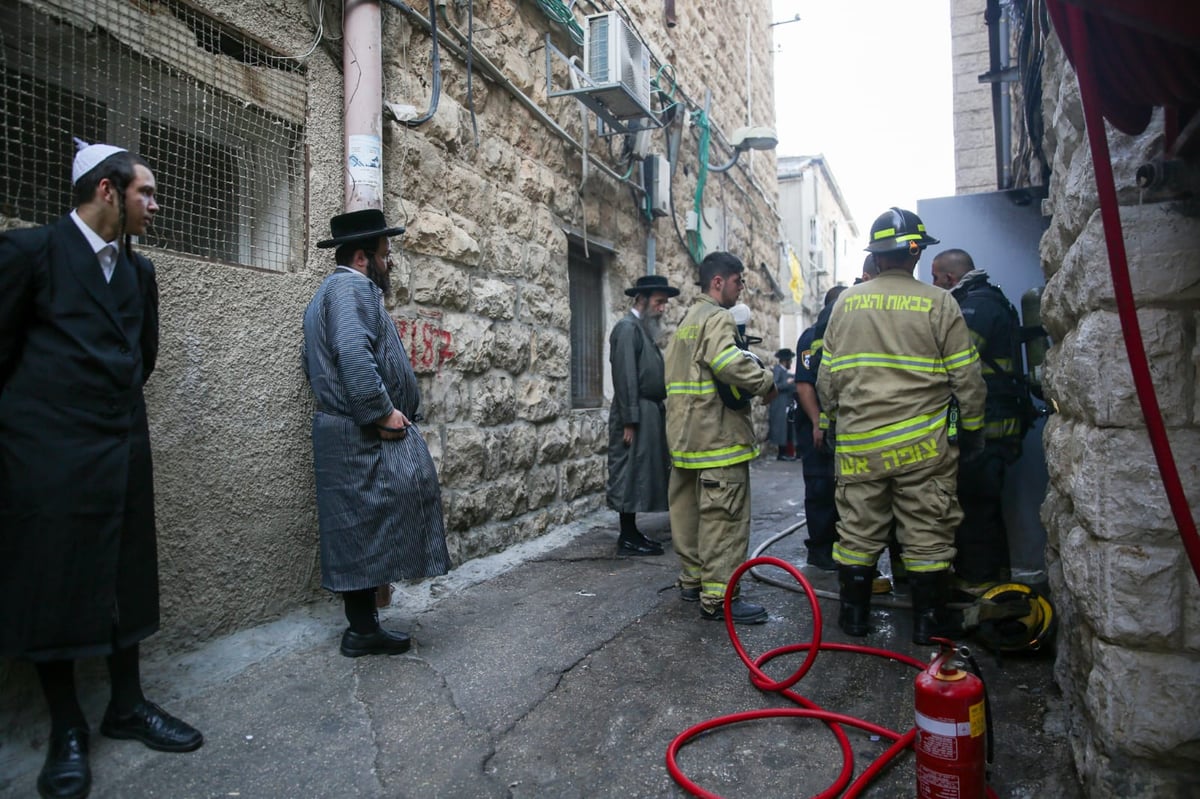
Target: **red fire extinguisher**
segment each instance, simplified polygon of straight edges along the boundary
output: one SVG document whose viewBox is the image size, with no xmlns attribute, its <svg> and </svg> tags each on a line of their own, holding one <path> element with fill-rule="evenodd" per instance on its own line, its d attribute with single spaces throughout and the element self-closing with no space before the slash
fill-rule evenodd
<svg viewBox="0 0 1200 799">
<path fill-rule="evenodd" d="M 943 649 L 928 667 L 917 676 L 915 683 L 915 715 L 917 732 L 914 745 L 916 759 L 917 799 L 983 799 L 986 795 L 986 770 L 988 727 L 986 695 L 982 678 L 966 670 L 964 659 L 971 656 L 965 647 L 956 650 L 952 642 L 939 639 Z"/>
</svg>

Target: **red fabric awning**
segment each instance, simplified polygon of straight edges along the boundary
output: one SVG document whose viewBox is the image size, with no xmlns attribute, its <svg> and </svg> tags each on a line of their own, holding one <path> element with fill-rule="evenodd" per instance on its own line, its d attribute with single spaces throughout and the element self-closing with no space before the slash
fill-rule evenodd
<svg viewBox="0 0 1200 799">
<path fill-rule="evenodd" d="M 1162 105 L 1167 111 L 1167 151 L 1174 150 L 1178 138 L 1179 149 L 1172 155 L 1200 155 L 1200 83 L 1200 3 L 1195 0 L 1046 0 L 1053 24 L 1073 65 L 1070 24 L 1064 6 L 1069 4 L 1082 9 L 1085 28 L 1091 47 L 1103 116 L 1120 131 L 1133 135 L 1144 131 L 1154 108 Z"/>
</svg>

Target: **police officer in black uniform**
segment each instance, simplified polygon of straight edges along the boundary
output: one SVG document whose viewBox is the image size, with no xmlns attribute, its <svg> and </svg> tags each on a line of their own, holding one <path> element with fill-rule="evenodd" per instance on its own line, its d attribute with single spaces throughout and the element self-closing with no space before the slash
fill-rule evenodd
<svg viewBox="0 0 1200 799">
<path fill-rule="evenodd" d="M 1002 511 L 1002 497 L 1006 468 L 1020 456 L 1025 426 L 1023 403 L 1028 394 L 1021 376 L 1020 329 L 1018 314 L 1000 288 L 990 283 L 987 271 L 976 269 L 970 254 L 958 248 L 940 252 L 932 262 L 933 284 L 950 291 L 958 301 L 980 358 L 987 391 L 985 410 L 985 447 L 981 456 L 959 464 L 958 497 L 965 515 L 954 540 L 958 553 L 953 564 L 960 588 L 976 595 L 989 585 L 1011 579 L 1007 533 Z"/>
<path fill-rule="evenodd" d="M 819 425 L 820 408 L 815 386 L 821 358 L 823 336 L 833 304 L 846 287 L 839 285 L 828 290 L 824 298 L 824 306 L 815 324 L 804 331 L 798 339 L 796 350 L 795 385 L 799 408 L 797 416 L 797 449 L 801 456 L 805 491 L 805 509 L 809 536 L 806 540 L 807 564 L 825 571 L 837 571 L 837 565 L 832 556 L 832 548 L 837 539 L 836 524 L 838 517 L 835 501 L 835 475 L 833 450 L 824 440 L 824 435 Z"/>
</svg>

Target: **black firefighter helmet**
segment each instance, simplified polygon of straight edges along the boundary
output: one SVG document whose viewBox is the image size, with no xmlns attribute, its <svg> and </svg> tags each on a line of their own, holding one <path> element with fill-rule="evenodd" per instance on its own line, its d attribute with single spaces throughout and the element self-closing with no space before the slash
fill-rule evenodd
<svg viewBox="0 0 1200 799">
<path fill-rule="evenodd" d="M 718 395 L 726 406 L 733 410 L 739 410 L 748 406 L 753 398 L 752 394 L 731 384 L 715 380 Z M 742 349 L 742 357 L 746 357 L 753 361 L 760 367 L 765 368 L 760 358 L 754 353 L 747 349 Z"/>
<path fill-rule="evenodd" d="M 913 212 L 896 207 L 892 207 L 878 217 L 872 225 L 870 232 L 870 242 L 865 250 L 872 253 L 885 253 L 901 251 L 917 254 L 930 244 L 938 244 L 939 240 L 929 235 L 922 220 Z"/>
<path fill-rule="evenodd" d="M 994 651 L 1005 652 L 1030 652 L 1040 650 L 1044 645 L 1053 643 L 1057 625 L 1057 616 L 1053 605 L 1047 596 L 1022 583 L 1009 582 L 996 585 L 988 589 L 979 599 L 996 603 L 1016 603 L 1028 608 L 1028 612 L 1019 616 L 982 622 L 976 633 L 986 647 Z"/>
</svg>

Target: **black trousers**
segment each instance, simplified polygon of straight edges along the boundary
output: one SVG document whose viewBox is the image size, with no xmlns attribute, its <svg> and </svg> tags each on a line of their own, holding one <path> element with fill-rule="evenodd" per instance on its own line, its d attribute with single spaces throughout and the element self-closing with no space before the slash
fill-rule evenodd
<svg viewBox="0 0 1200 799">
<path fill-rule="evenodd" d="M 956 557 L 954 562 L 955 572 L 960 579 L 976 583 L 1008 580 L 1011 576 L 1010 558 L 1007 535 L 1002 509 L 1002 500 L 1006 466 L 1010 456 L 1010 447 L 1004 443 L 988 441 L 982 455 L 970 462 L 959 466 L 958 483 L 958 498 L 964 513 L 964 518 L 955 535 Z"/>
<path fill-rule="evenodd" d="M 803 457 L 803 465 L 805 489 L 805 507 L 808 535 L 805 543 L 808 552 L 819 552 L 831 557 L 833 544 L 837 541 L 836 523 L 839 519 L 835 499 L 836 482 L 833 457 L 829 453 L 813 451 L 811 447 Z"/>
</svg>

